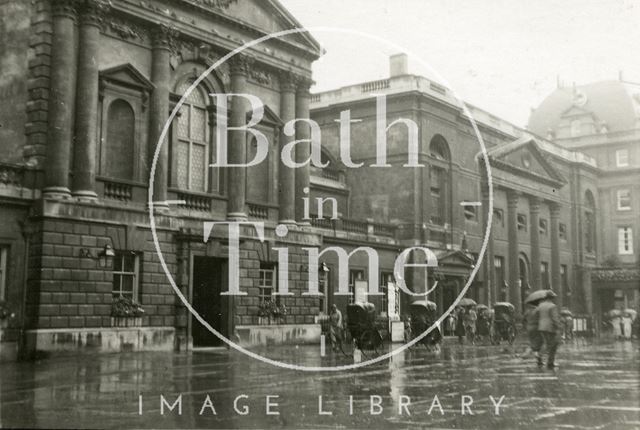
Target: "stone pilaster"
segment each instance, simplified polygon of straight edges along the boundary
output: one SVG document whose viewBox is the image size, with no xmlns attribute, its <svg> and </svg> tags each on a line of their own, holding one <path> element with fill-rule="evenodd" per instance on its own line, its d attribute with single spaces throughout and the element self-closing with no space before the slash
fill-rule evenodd
<svg viewBox="0 0 640 430">
<path fill-rule="evenodd" d="M 540 199 L 535 196 L 529 196 L 530 238 L 530 254 L 531 261 L 530 274 L 531 286 L 533 290 L 541 289 L 543 286 L 541 280 L 541 267 L 540 248 L 539 225 L 540 203 Z"/>
<path fill-rule="evenodd" d="M 295 184 L 295 170 L 280 163 L 279 168 L 279 222 L 286 224 L 295 224 L 295 199 L 296 195 Z M 280 104 L 280 118 L 285 123 L 294 119 L 296 111 L 295 107 L 296 83 L 296 77 L 293 73 L 284 72 L 279 75 L 281 103 Z M 280 140 L 280 153 L 285 145 L 295 139 L 295 137 L 287 136 L 282 132 Z M 297 159 L 297 155 L 294 155 L 293 159 Z"/>
<path fill-rule="evenodd" d="M 228 205 L 227 218 L 234 220 L 247 220 L 245 207 L 246 195 L 246 167 L 230 167 L 226 169 L 229 175 L 228 188 Z M 252 58 L 237 53 L 230 61 L 231 87 L 231 92 L 235 94 L 247 93 L 247 77 Z M 234 130 L 230 134 L 228 153 L 229 164 L 241 164 L 246 162 L 246 132 L 241 130 Z M 246 124 L 246 114 L 250 110 L 245 97 L 233 97 L 231 101 L 230 116 L 230 127 L 240 127 Z"/>
<path fill-rule="evenodd" d="M 80 199 L 94 200 L 97 196 L 95 191 L 96 159 L 97 142 L 96 133 L 98 112 L 97 114 L 99 91 L 98 87 L 99 73 L 97 54 L 99 50 L 100 36 L 101 14 L 105 8 L 101 2 L 92 0 L 84 2 L 80 9 L 77 92 L 76 107 L 76 134 L 74 150 L 73 175 L 73 195 Z"/>
<path fill-rule="evenodd" d="M 553 289 L 558 293 L 558 304 L 562 307 L 565 293 L 562 285 L 560 275 L 560 260 L 559 237 L 559 225 L 560 207 L 558 203 L 552 202 L 550 205 L 550 232 L 551 254 L 551 284 Z"/>
<path fill-rule="evenodd" d="M 295 171 L 295 218 L 298 223 L 302 225 L 310 225 L 309 220 L 304 220 L 303 198 L 305 197 L 304 189 L 309 189 L 310 183 L 310 165 L 308 164 L 302 167 L 298 167 Z M 295 105 L 296 119 L 309 119 L 309 104 L 310 98 L 309 89 L 312 84 L 310 79 L 300 78 L 298 85 L 296 95 Z M 295 159 L 297 163 L 301 163 L 309 159 L 311 151 L 311 142 L 305 142 L 296 145 Z M 303 121 L 296 122 L 296 140 L 306 140 L 310 139 L 310 127 L 308 123 Z"/>
<path fill-rule="evenodd" d="M 490 304 L 499 300 L 497 295 L 501 286 L 496 286 L 494 261 L 493 233 L 488 238 L 484 261 L 483 282 L 485 286 L 485 295 L 484 299 L 486 304 Z M 487 186 L 483 184 L 482 191 L 483 226 L 487 229 L 490 212 L 489 211 L 489 190 Z"/>
<path fill-rule="evenodd" d="M 175 35 L 175 31 L 163 25 L 158 25 L 152 33 L 152 52 L 151 79 L 155 87 L 151 95 L 150 102 L 149 154 L 150 158 L 150 167 L 156 154 L 158 144 L 160 145 L 156 160 L 155 173 L 153 179 L 153 201 L 155 209 L 164 210 L 168 207 L 166 202 L 167 198 L 168 153 L 168 144 L 166 140 L 159 142 L 164 127 L 169 115 L 170 57 L 171 40 Z"/>
<path fill-rule="evenodd" d="M 507 212 L 508 234 L 508 248 L 509 286 L 509 300 L 516 308 L 520 312 L 522 311 L 521 306 L 521 294 L 519 282 L 519 252 L 518 241 L 517 218 L 517 213 L 518 193 L 510 189 L 507 194 Z"/>
<path fill-rule="evenodd" d="M 49 111 L 48 116 L 48 134 L 44 197 L 59 198 L 69 197 L 69 171 L 73 131 L 73 117 L 75 108 L 77 57 L 75 49 L 76 31 L 76 0 L 52 0 L 52 25 L 53 29 L 51 54 Z"/>
</svg>

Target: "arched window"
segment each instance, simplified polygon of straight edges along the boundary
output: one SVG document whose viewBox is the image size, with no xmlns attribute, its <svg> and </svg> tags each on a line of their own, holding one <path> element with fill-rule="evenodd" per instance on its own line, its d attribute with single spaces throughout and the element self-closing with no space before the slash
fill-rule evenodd
<svg viewBox="0 0 640 430">
<path fill-rule="evenodd" d="M 117 99 L 110 104 L 107 113 L 105 175 L 111 178 L 129 180 L 133 179 L 134 169 L 135 118 L 134 111 L 129 103 L 121 99 Z"/>
<path fill-rule="evenodd" d="M 441 136 L 437 135 L 431 141 L 429 147 L 430 156 L 436 160 L 430 164 L 429 169 L 430 205 L 430 215 L 429 219 L 431 223 L 441 225 L 445 224 L 449 218 L 448 214 L 451 206 L 450 197 L 450 176 L 451 172 L 450 165 L 451 160 L 449 148 L 445 139 Z"/>
<path fill-rule="evenodd" d="M 587 190 L 584 197 L 585 214 L 584 219 L 584 233 L 585 241 L 584 248 L 586 252 L 595 252 L 595 239 L 596 235 L 595 216 L 595 200 L 593 195 L 591 191 Z"/>
<path fill-rule="evenodd" d="M 206 91 L 197 86 L 189 95 L 181 107 L 177 123 L 177 141 L 173 146 L 173 166 L 175 173 L 176 186 L 181 189 L 203 192 L 208 191 L 207 182 L 208 178 L 209 152 L 209 124 L 206 106 Z M 178 85 L 176 92 L 180 95 L 184 94 L 194 81 L 188 80 Z M 217 183 L 213 187 L 217 189 Z"/>
</svg>

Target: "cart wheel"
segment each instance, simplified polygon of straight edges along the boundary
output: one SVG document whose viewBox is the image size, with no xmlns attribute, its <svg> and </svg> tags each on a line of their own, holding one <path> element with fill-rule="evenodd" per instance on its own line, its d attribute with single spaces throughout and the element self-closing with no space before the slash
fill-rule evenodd
<svg viewBox="0 0 640 430">
<path fill-rule="evenodd" d="M 351 335 L 348 330 L 345 330 L 344 333 L 342 342 L 340 344 L 340 348 L 343 354 L 347 357 L 353 357 L 355 347 L 353 337 L 352 339 Z"/>
<path fill-rule="evenodd" d="M 365 357 L 370 358 L 379 355 L 383 341 L 383 340 L 379 333 L 375 330 L 371 329 L 363 332 L 358 342 L 361 348 L 362 353 Z"/>
</svg>

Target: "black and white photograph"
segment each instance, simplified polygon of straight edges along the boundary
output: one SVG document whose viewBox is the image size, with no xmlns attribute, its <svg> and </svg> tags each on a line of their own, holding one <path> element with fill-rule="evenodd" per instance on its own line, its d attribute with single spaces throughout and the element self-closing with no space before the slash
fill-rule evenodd
<svg viewBox="0 0 640 430">
<path fill-rule="evenodd" d="M 627 430 L 640 428 L 640 0 L 0 0 L 0 429 L 526 429 Z"/>
</svg>

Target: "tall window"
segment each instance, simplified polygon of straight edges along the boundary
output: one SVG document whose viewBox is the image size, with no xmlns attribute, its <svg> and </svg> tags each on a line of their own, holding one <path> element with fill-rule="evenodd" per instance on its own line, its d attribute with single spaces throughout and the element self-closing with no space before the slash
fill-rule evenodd
<svg viewBox="0 0 640 430">
<path fill-rule="evenodd" d="M 431 140 L 429 147 L 430 156 L 434 159 L 429 170 L 431 206 L 430 223 L 441 225 L 446 223 L 448 209 L 450 206 L 449 197 L 449 181 L 451 157 L 449 148 L 445 139 L 442 136 L 438 135 Z"/>
<path fill-rule="evenodd" d="M 625 167 L 629 166 L 629 154 L 627 149 L 620 149 L 615 151 L 616 159 L 616 166 L 619 167 Z"/>
<path fill-rule="evenodd" d="M 116 251 L 114 259 L 113 278 L 113 284 L 112 293 L 115 298 L 122 296 L 136 301 L 138 297 L 139 271 L 139 256 L 135 252 L 129 251 Z"/>
<path fill-rule="evenodd" d="M 207 186 L 209 157 L 208 138 L 208 116 L 206 108 L 206 100 L 205 91 L 199 87 L 191 92 L 181 108 L 177 124 L 177 142 L 173 149 L 175 158 L 174 165 L 176 172 L 176 179 L 178 188 L 188 190 L 204 192 L 209 190 Z M 178 94 L 184 94 L 193 82 L 189 80 L 184 82 L 177 87 Z"/>
<path fill-rule="evenodd" d="M 588 252 L 594 252 L 595 250 L 595 201 L 593 195 L 590 191 L 586 191 L 585 196 L 585 215 L 584 220 L 585 250 Z"/>
<path fill-rule="evenodd" d="M 527 230 L 527 216 L 524 214 L 517 214 L 517 228 L 519 231 L 526 232 Z"/>
<path fill-rule="evenodd" d="M 502 296 L 503 292 L 502 290 L 504 286 L 505 276 L 504 257 L 500 256 L 494 256 L 494 270 L 496 287 L 497 287 L 500 300 L 504 300 L 506 297 Z"/>
<path fill-rule="evenodd" d="M 559 227 L 558 231 L 559 237 L 561 240 L 567 240 L 567 231 L 566 224 L 562 223 L 559 223 Z"/>
<path fill-rule="evenodd" d="M 550 286 L 549 269 L 549 264 L 546 262 L 541 262 L 541 280 L 542 288 L 545 289 L 550 289 L 551 285 Z"/>
<path fill-rule="evenodd" d="M 541 219 L 543 218 L 539 219 L 539 234 L 543 235 L 547 235 L 548 233 L 548 224 L 546 219 Z"/>
<path fill-rule="evenodd" d="M 388 301 L 389 297 L 388 292 L 388 284 L 394 282 L 394 277 L 392 272 L 381 272 L 380 277 L 380 284 L 381 284 L 379 289 L 383 294 L 381 297 L 381 307 L 380 312 L 383 313 L 388 314 Z"/>
<path fill-rule="evenodd" d="M 321 313 L 328 314 L 328 305 L 329 283 L 329 273 L 325 271 L 320 271 L 318 278 L 318 291 L 322 294 L 319 298 L 319 309 Z"/>
<path fill-rule="evenodd" d="M 274 298 L 275 288 L 276 281 L 275 283 L 276 266 L 272 264 L 261 263 L 259 271 L 259 299 L 261 303 Z M 277 301 L 280 296 L 275 296 Z"/>
<path fill-rule="evenodd" d="M 8 250 L 8 246 L 0 246 L 0 300 L 6 300 L 6 282 L 7 278 L 6 274 L 7 270 Z"/>
<path fill-rule="evenodd" d="M 349 297 L 349 303 L 355 303 L 355 282 L 357 281 L 364 280 L 364 271 L 359 269 L 351 269 L 349 272 L 349 291 L 351 294 Z"/>
<path fill-rule="evenodd" d="M 633 236 L 631 227 L 626 226 L 624 227 L 618 227 L 618 253 L 624 255 L 629 255 L 633 254 Z"/>
<path fill-rule="evenodd" d="M 560 274 L 562 290 L 564 293 L 565 297 L 569 296 L 570 294 L 568 283 L 568 278 L 567 265 L 560 265 Z"/>
<path fill-rule="evenodd" d="M 133 179 L 134 154 L 135 118 L 133 109 L 129 103 L 121 99 L 117 99 L 110 104 L 107 114 L 106 145 L 105 175 L 111 178 L 129 180 Z"/>
<path fill-rule="evenodd" d="M 617 192 L 617 209 L 623 211 L 631 210 L 631 191 L 628 189 L 618 189 Z"/>
</svg>

